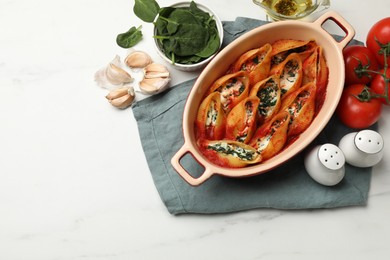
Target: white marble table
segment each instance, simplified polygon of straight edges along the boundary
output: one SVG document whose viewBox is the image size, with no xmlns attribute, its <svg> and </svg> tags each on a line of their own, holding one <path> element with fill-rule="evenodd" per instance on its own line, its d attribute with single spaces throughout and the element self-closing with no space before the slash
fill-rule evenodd
<svg viewBox="0 0 390 260">
<path fill-rule="evenodd" d="M 52 1 L 0 0 L 0 248 L 0 260 L 116 260 L 147 259 L 388 259 L 390 252 L 390 145 L 386 145 L 385 160 L 374 168 L 367 206 L 322 210 L 283 211 L 266 209 L 222 215 L 193 215 L 173 216 L 169 214 L 161 201 L 153 183 L 142 149 L 135 120 L 130 109 L 120 111 L 109 105 L 104 98 L 107 92 L 95 84 L 93 74 L 117 54 L 124 55 L 124 51 L 115 44 L 115 35 L 141 23 L 132 13 L 133 1 L 82 0 Z M 333 0 L 331 8 L 342 14 L 356 29 L 356 39 L 364 41 L 369 28 L 378 20 L 390 14 L 390 2 L 386 0 L 361 1 L 351 0 Z M 265 14 L 249 0 L 237 1 L 198 0 L 216 11 L 222 20 L 234 20 L 237 15 L 265 19 Z M 390 110 L 387 106 L 379 123 L 379 130 L 384 136 L 386 143 L 390 143 Z M 158 63 L 159 59 L 151 46 L 152 39 L 146 36 L 136 48 L 148 51 Z M 176 84 L 197 74 L 172 71 L 172 83 Z M 144 33 L 151 32 L 151 25 L 143 24 Z M 162 6 L 172 4 L 173 0 L 160 0 Z"/>
</svg>

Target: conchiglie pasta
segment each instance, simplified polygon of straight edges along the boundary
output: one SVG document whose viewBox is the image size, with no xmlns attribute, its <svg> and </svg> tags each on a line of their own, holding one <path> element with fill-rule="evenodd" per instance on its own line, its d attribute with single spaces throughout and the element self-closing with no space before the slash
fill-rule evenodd
<svg viewBox="0 0 390 260">
<path fill-rule="evenodd" d="M 329 73 L 325 58 L 323 54 L 322 47 L 318 46 L 314 51 L 303 63 L 303 75 L 302 84 L 306 84 L 310 82 L 314 82 L 317 88 L 316 99 L 316 107 L 318 111 L 322 106 L 322 104 L 326 94 L 326 88 L 328 81 L 328 73 Z"/>
<path fill-rule="evenodd" d="M 287 111 L 282 111 L 276 115 L 268 122 L 261 126 L 256 132 L 250 144 L 250 145 L 256 149 L 258 153 L 262 156 L 263 160 L 267 160 L 281 151 L 286 143 L 288 138 L 287 133 L 290 119 L 290 115 Z"/>
<path fill-rule="evenodd" d="M 250 96 L 255 96 L 259 98 L 258 117 L 258 123 L 262 123 L 270 119 L 273 115 L 277 113 L 280 107 L 281 103 L 281 92 L 279 84 L 280 81 L 278 75 L 273 75 L 259 82 L 252 87 L 250 94 Z"/>
<path fill-rule="evenodd" d="M 315 42 L 316 41 L 308 41 L 288 39 L 283 39 L 276 41 L 272 44 L 271 63 L 271 69 L 270 74 L 275 74 L 275 70 L 277 65 L 283 62 L 289 54 L 294 53 L 304 54 L 303 59 L 307 58 L 307 51 L 309 51 L 314 48 L 313 43 L 316 47 L 317 46 Z"/>
<path fill-rule="evenodd" d="M 228 140 L 216 140 L 214 141 L 204 140 L 199 143 L 202 153 L 211 158 L 213 158 L 213 162 L 218 165 L 225 167 L 234 168 L 243 167 L 251 164 L 255 164 L 261 162 L 262 158 L 258 152 L 252 147 L 241 142 L 234 141 Z"/>
<path fill-rule="evenodd" d="M 198 138 L 203 138 L 213 140 L 220 139 L 224 137 L 225 131 L 225 115 L 220 98 L 220 94 L 217 92 L 213 92 L 206 97 L 201 104 L 199 108 L 196 120 L 196 124 L 197 134 Z"/>
<path fill-rule="evenodd" d="M 249 142 L 253 134 L 256 129 L 256 120 L 258 108 L 260 100 L 256 96 L 252 96 L 245 99 L 235 106 L 230 112 L 227 117 L 226 122 L 226 133 L 225 138 L 231 140 L 247 143 Z"/>
<path fill-rule="evenodd" d="M 292 53 L 280 64 L 279 64 L 275 70 L 275 75 L 279 75 L 280 81 L 281 96 L 283 96 L 294 91 L 301 86 L 303 77 L 302 62 L 300 56 L 296 53 Z"/>
<path fill-rule="evenodd" d="M 285 98 L 282 103 L 281 110 L 289 112 L 291 117 L 288 131 L 288 135 L 291 136 L 297 135 L 307 129 L 311 122 L 315 114 L 316 107 L 315 106 L 316 87 L 314 83 L 310 82 L 292 93 Z"/>
<path fill-rule="evenodd" d="M 210 88 L 208 93 L 219 92 L 221 97 L 221 101 L 223 108 L 225 112 L 229 112 L 234 106 L 247 97 L 248 97 L 250 84 L 248 74 L 242 70 L 238 72 L 229 74 L 223 76 L 215 81 Z"/>
<path fill-rule="evenodd" d="M 234 63 L 232 67 L 232 71 L 235 72 L 242 70 L 247 72 L 250 80 L 251 85 L 252 85 L 261 80 L 267 77 L 269 73 L 271 64 L 271 56 L 272 46 L 268 43 L 259 48 L 250 50 L 239 57 L 239 59 Z"/>
</svg>

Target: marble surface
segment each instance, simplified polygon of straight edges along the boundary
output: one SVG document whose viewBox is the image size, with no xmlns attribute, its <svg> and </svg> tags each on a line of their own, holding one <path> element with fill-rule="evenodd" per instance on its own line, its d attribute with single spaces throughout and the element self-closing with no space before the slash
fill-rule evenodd
<svg viewBox="0 0 390 260">
<path fill-rule="evenodd" d="M 219 215 L 193 215 L 173 216 L 168 213 L 155 188 L 140 143 L 137 126 L 131 109 L 116 110 L 105 99 L 106 91 L 95 84 L 93 74 L 118 54 L 122 56 L 127 52 L 115 44 L 116 35 L 135 25 L 143 24 L 144 40 L 135 48 L 149 52 L 156 62 L 160 61 L 152 46 L 151 25 L 143 23 L 131 13 L 134 1 L 50 0 L 0 0 L 0 243 L 0 260 L 80 260 L 185 259 L 387 259 L 390 254 L 390 203 L 390 145 L 385 146 L 385 159 L 373 169 L 371 188 L 367 206 L 320 210 L 283 211 L 266 209 Z M 390 3 L 386 0 L 365 1 L 345 0 L 333 0 L 332 8 L 343 15 L 356 29 L 356 39 L 363 41 L 370 27 L 379 19 L 389 15 Z M 217 12 L 222 20 L 234 20 L 237 15 L 265 20 L 265 14 L 250 1 L 236 1 L 198 0 Z M 383 135 L 386 143 L 390 143 L 390 108 L 386 107 L 379 122 L 379 130 Z M 176 84 L 197 74 L 172 70 L 172 83 Z M 168 5 L 176 1 L 160 0 L 160 6 Z M 329 31 L 337 29 L 329 24 Z"/>
</svg>

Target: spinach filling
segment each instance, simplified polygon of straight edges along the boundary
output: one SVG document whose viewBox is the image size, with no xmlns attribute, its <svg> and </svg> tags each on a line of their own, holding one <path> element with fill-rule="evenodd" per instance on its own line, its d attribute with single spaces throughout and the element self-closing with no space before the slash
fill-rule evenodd
<svg viewBox="0 0 390 260">
<path fill-rule="evenodd" d="M 268 113 L 271 107 L 275 106 L 277 101 L 276 95 L 278 86 L 277 85 L 273 79 L 270 79 L 270 80 L 266 82 L 266 86 L 259 91 L 257 95 L 259 97 L 260 101 L 258 108 L 259 110 L 259 114 L 262 116 L 267 116 Z"/>
<path fill-rule="evenodd" d="M 245 84 L 244 86 L 243 82 L 236 78 L 231 78 L 226 84 L 222 85 L 215 90 L 216 92 L 220 92 L 221 94 L 221 101 L 223 104 L 224 109 L 226 110 L 229 105 L 232 101 L 232 100 L 231 96 L 236 97 L 240 96 L 243 93 L 245 89 Z"/>
<path fill-rule="evenodd" d="M 245 126 L 244 130 L 239 133 L 236 138 L 236 140 L 240 142 L 244 142 L 246 139 L 247 138 L 250 124 L 253 118 L 253 103 L 251 102 L 246 102 L 245 105 L 245 110 L 246 114 L 245 119 Z"/>
<path fill-rule="evenodd" d="M 219 153 L 227 155 L 230 155 L 234 157 L 240 158 L 240 159 L 245 161 L 249 161 L 253 160 L 256 156 L 257 155 L 256 151 L 248 150 L 241 147 L 223 142 L 220 143 L 210 144 L 207 147 L 207 149 L 213 150 Z"/>
<path fill-rule="evenodd" d="M 215 107 L 216 106 L 216 102 L 212 101 L 213 102 L 210 102 L 209 110 L 207 111 L 207 115 L 206 126 L 210 127 L 211 126 L 215 126 L 217 120 L 218 112 Z"/>
<path fill-rule="evenodd" d="M 310 94 L 310 92 L 308 91 L 304 91 L 298 95 L 294 103 L 288 108 L 288 112 L 289 112 L 291 116 L 295 116 L 294 115 L 299 113 Z M 294 120 L 293 119 L 293 117 L 291 117 L 290 121 Z"/>
</svg>

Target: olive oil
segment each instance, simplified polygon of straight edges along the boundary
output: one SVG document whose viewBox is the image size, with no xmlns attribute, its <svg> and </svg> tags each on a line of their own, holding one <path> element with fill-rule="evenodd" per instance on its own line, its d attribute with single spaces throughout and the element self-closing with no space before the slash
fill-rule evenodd
<svg viewBox="0 0 390 260">
<path fill-rule="evenodd" d="M 312 7 L 312 0 L 264 0 L 262 3 L 277 13 L 286 16 L 293 16 L 298 14 L 304 12 Z"/>
</svg>

